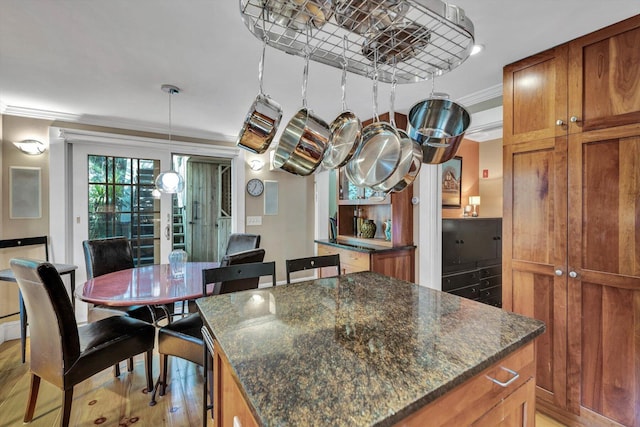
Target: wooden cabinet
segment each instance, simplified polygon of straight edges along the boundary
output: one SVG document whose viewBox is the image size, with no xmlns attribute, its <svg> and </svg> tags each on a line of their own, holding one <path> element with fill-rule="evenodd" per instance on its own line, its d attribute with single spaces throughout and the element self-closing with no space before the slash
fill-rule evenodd
<svg viewBox="0 0 640 427">
<path fill-rule="evenodd" d="M 535 363 L 533 343 L 530 343 L 485 370 L 400 422 L 394 427 L 453 426 L 488 426 L 522 427 L 534 425 L 535 411 Z M 503 384 L 492 382 L 491 377 Z"/>
<path fill-rule="evenodd" d="M 546 116 L 543 125 L 512 127 L 504 135 L 504 186 L 503 307 L 545 321 L 548 331 L 536 340 L 538 399 L 542 410 L 571 425 L 638 425 L 640 421 L 640 373 L 637 362 L 640 356 L 640 297 L 640 94 L 640 15 L 504 68 L 505 124 L 527 122 L 526 114 Z M 563 111 L 564 103 L 567 113 L 554 119 L 564 121 L 553 128 L 552 114 L 542 110 L 553 104 L 555 113 Z M 516 89 L 524 82 L 523 70 L 529 69 L 529 92 Z M 551 61 L 542 67 L 541 57 Z"/>
<path fill-rule="evenodd" d="M 257 427 L 258 425 L 233 375 L 232 370 L 226 357 L 216 342 L 214 342 L 214 350 L 213 354 L 214 366 L 214 403 L 213 407 L 215 412 L 214 419 L 214 427 Z"/>
<path fill-rule="evenodd" d="M 318 243 L 317 249 L 318 255 L 340 254 L 341 274 L 363 271 L 372 271 L 403 280 L 414 282 L 415 278 L 415 266 L 414 262 L 415 254 L 415 248 L 411 247 L 407 247 L 387 249 L 380 251 L 364 251 L 353 249 L 349 249 L 347 245 L 340 247 L 333 245 Z M 335 274 L 335 269 L 327 268 L 327 274 L 321 268 L 320 277 L 330 276 Z"/>
</svg>

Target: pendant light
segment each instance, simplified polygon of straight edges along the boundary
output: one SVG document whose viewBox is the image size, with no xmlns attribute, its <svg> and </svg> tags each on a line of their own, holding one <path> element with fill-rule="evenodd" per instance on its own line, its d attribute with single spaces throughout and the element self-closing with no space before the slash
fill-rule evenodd
<svg viewBox="0 0 640 427">
<path fill-rule="evenodd" d="M 173 167 L 173 160 L 171 160 L 171 170 L 163 172 L 158 175 L 155 181 L 156 189 L 163 193 L 170 194 L 181 193 L 184 189 L 184 179 Z M 171 102 L 172 95 L 180 93 L 180 88 L 172 85 L 165 84 L 161 86 L 161 90 L 169 94 L 169 147 L 171 151 L 172 126 L 171 113 L 172 113 Z"/>
</svg>

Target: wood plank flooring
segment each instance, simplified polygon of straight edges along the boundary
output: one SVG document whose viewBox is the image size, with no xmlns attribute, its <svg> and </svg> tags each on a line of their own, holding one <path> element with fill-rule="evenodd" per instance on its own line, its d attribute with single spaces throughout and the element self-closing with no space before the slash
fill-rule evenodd
<svg viewBox="0 0 640 427">
<path fill-rule="evenodd" d="M 134 359 L 135 367 L 132 373 L 127 372 L 125 362 L 121 363 L 121 377 L 113 378 L 112 369 L 105 370 L 75 387 L 70 426 L 94 426 L 98 425 L 123 427 L 154 426 L 186 427 L 202 425 L 202 368 L 181 359 L 170 357 L 167 395 L 157 398 L 157 406 L 149 406 L 150 395 L 145 391 L 144 363 L 142 355 Z M 30 380 L 28 362 L 23 365 L 20 361 L 20 340 L 11 340 L 0 345 L 0 427 L 23 426 L 23 418 Z M 33 421 L 28 425 L 34 427 L 50 427 L 59 425 L 62 393 L 59 389 L 42 380 Z M 565 426 L 541 414 L 536 414 L 536 427 L 563 427 Z M 158 358 L 156 353 L 153 369 L 155 382 L 159 369 Z M 209 417 L 207 426 L 213 426 L 213 422 Z"/>
<path fill-rule="evenodd" d="M 119 378 L 114 378 L 112 369 L 108 369 L 74 387 L 74 398 L 72 406 L 70 426 L 159 426 L 182 427 L 202 425 L 202 368 L 178 358 L 170 357 L 167 395 L 157 398 L 157 406 L 149 406 L 150 395 L 145 391 L 144 356 L 136 356 L 134 371 L 130 373 L 126 370 L 126 363 L 121 363 L 121 374 Z M 28 362 L 23 365 L 20 361 L 20 344 L 18 339 L 0 344 L 0 427 L 24 426 L 23 419 L 30 381 Z M 50 427 L 59 425 L 61 412 L 62 391 L 43 380 L 41 384 L 33 421 L 27 425 L 35 427 Z M 159 361 L 156 353 L 153 369 L 155 382 L 159 371 Z M 207 424 L 213 427 L 213 421 L 209 419 Z"/>
</svg>

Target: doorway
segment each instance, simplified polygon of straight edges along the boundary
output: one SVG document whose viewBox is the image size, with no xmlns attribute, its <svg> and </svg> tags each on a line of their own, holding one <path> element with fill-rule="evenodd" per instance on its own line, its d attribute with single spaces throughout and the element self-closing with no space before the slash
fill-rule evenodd
<svg viewBox="0 0 640 427">
<path fill-rule="evenodd" d="M 186 250 L 189 261 L 219 261 L 224 254 L 229 235 L 232 228 L 232 165 L 230 159 L 200 156 L 176 156 L 175 162 L 179 165 L 184 174 L 186 183 L 184 192 L 173 197 L 173 248 Z"/>
</svg>

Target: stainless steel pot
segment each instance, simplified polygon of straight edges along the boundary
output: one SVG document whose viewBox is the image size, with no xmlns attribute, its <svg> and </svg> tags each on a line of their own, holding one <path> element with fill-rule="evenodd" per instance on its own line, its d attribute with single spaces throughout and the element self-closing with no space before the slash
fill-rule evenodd
<svg viewBox="0 0 640 427">
<path fill-rule="evenodd" d="M 346 103 L 346 69 L 347 61 L 345 56 L 346 50 L 347 37 L 345 36 L 343 40 L 343 62 L 341 86 L 342 92 L 342 112 L 330 123 L 330 130 L 331 134 L 328 145 L 322 164 L 325 168 L 332 169 L 338 168 L 343 166 L 348 162 L 355 152 L 361 140 L 362 124 L 359 118 L 352 112 L 348 110 Z"/>
<path fill-rule="evenodd" d="M 443 163 L 453 158 L 471 122 L 469 113 L 464 107 L 446 98 L 429 98 L 412 106 L 408 115 L 408 133 L 410 137 L 422 145 L 424 163 L 433 164 Z"/>
<path fill-rule="evenodd" d="M 418 174 L 420 170 L 423 156 L 421 147 L 417 142 L 412 140 L 404 131 L 399 130 L 401 150 L 401 158 L 395 171 L 384 181 L 379 184 L 372 187 L 373 190 L 386 193 L 391 191 L 398 192 L 402 191 L 410 185 Z"/>
<path fill-rule="evenodd" d="M 381 183 L 390 177 L 394 172 L 398 166 L 401 155 L 400 138 L 396 128 L 385 122 L 375 122 L 365 127 L 362 132 L 362 141 L 351 159 L 346 166 L 348 173 L 347 175 L 353 184 L 360 187 L 372 187 Z"/>
<path fill-rule="evenodd" d="M 237 139 L 236 144 L 254 153 L 261 154 L 267 150 L 275 135 L 282 117 L 282 110 L 280 105 L 263 92 L 263 88 L 262 84 L 265 52 L 266 48 L 266 37 L 263 41 L 263 48 L 261 58 L 259 65 L 259 93 L 250 108 Z"/>
<path fill-rule="evenodd" d="M 309 62 L 309 52 L 305 56 L 305 65 L 303 75 L 302 95 L 303 101 L 303 106 L 290 120 L 284 130 L 274 154 L 274 166 L 296 175 L 307 176 L 314 172 L 321 163 L 325 153 L 331 133 L 328 124 L 307 109 L 306 93 Z"/>
<path fill-rule="evenodd" d="M 329 125 L 320 118 L 315 116 L 307 108 L 303 108 L 294 115 L 285 128 L 281 136 L 274 154 L 274 166 L 296 175 L 307 176 L 314 172 L 321 163 L 330 137 Z"/>
</svg>

